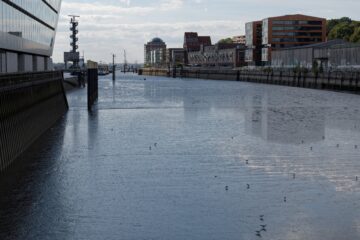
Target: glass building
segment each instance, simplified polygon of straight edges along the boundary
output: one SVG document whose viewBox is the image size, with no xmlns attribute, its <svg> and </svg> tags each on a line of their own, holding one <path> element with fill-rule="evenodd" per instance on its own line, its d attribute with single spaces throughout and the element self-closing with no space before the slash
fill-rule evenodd
<svg viewBox="0 0 360 240">
<path fill-rule="evenodd" d="M 61 2 L 61 0 L 0 0 L 0 73 L 39 71 L 52 70 L 52 62 L 51 58 L 53 51 L 58 20 Z"/>
</svg>

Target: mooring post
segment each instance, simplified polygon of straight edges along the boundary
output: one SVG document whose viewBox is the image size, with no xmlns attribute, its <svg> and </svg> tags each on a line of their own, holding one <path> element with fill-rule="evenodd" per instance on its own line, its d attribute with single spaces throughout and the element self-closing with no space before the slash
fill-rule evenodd
<svg viewBox="0 0 360 240">
<path fill-rule="evenodd" d="M 173 68 L 173 78 L 176 78 L 177 76 L 177 71 L 176 73 L 177 70 L 175 65 Z"/>
<path fill-rule="evenodd" d="M 88 61 L 87 65 L 88 67 L 88 87 L 87 92 L 88 106 L 88 110 L 91 111 L 92 107 L 93 103 L 94 104 L 98 97 L 98 66 L 96 62 Z"/>
</svg>

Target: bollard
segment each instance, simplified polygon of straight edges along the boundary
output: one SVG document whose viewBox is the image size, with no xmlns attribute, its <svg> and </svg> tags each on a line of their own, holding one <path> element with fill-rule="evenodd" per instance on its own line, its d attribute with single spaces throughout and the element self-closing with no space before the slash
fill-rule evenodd
<svg viewBox="0 0 360 240">
<path fill-rule="evenodd" d="M 98 98 L 98 66 L 96 62 L 88 61 L 87 65 L 88 67 L 87 73 L 88 77 L 87 97 L 88 106 L 88 110 L 91 111 L 93 105 Z"/>
</svg>

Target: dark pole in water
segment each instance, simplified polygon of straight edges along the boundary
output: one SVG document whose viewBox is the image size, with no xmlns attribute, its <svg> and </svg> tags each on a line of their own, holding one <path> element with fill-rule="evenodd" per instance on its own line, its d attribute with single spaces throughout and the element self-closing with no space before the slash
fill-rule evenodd
<svg viewBox="0 0 360 240">
<path fill-rule="evenodd" d="M 113 73 L 112 75 L 112 79 L 114 82 L 116 78 L 115 71 L 116 73 L 115 59 L 116 55 L 114 54 L 112 54 L 113 60 L 113 64 L 112 69 Z"/>
</svg>

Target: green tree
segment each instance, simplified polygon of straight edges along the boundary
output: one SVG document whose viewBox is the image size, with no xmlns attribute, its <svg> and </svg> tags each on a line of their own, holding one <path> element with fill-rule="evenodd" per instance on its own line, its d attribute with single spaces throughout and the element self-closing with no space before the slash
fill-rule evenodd
<svg viewBox="0 0 360 240">
<path fill-rule="evenodd" d="M 343 39 L 347 41 L 350 41 L 350 38 L 354 31 L 354 26 L 350 23 L 346 22 L 342 22 L 333 27 L 332 29 L 329 33 L 328 37 L 330 40 L 333 39 Z"/>
<path fill-rule="evenodd" d="M 356 27 L 358 28 L 355 28 L 354 32 L 351 36 L 350 38 L 350 42 L 356 43 L 360 43 L 360 27 Z"/>
<path fill-rule="evenodd" d="M 358 43 L 359 41 L 359 33 L 360 35 L 358 28 L 360 28 L 360 21 L 355 21 L 350 18 L 346 17 L 342 17 L 344 18 L 336 19 L 332 19 L 327 21 L 327 35 L 329 40 L 336 39 L 343 39 L 351 42 Z"/>
<path fill-rule="evenodd" d="M 226 39 L 222 39 L 217 42 L 220 43 L 227 43 L 225 44 L 233 43 L 232 39 L 230 38 L 224 38 Z"/>
<path fill-rule="evenodd" d="M 327 35 L 329 35 L 329 34 L 334 27 L 341 22 L 340 21 L 339 19 L 330 19 L 332 20 L 328 20 L 327 23 Z"/>
</svg>

